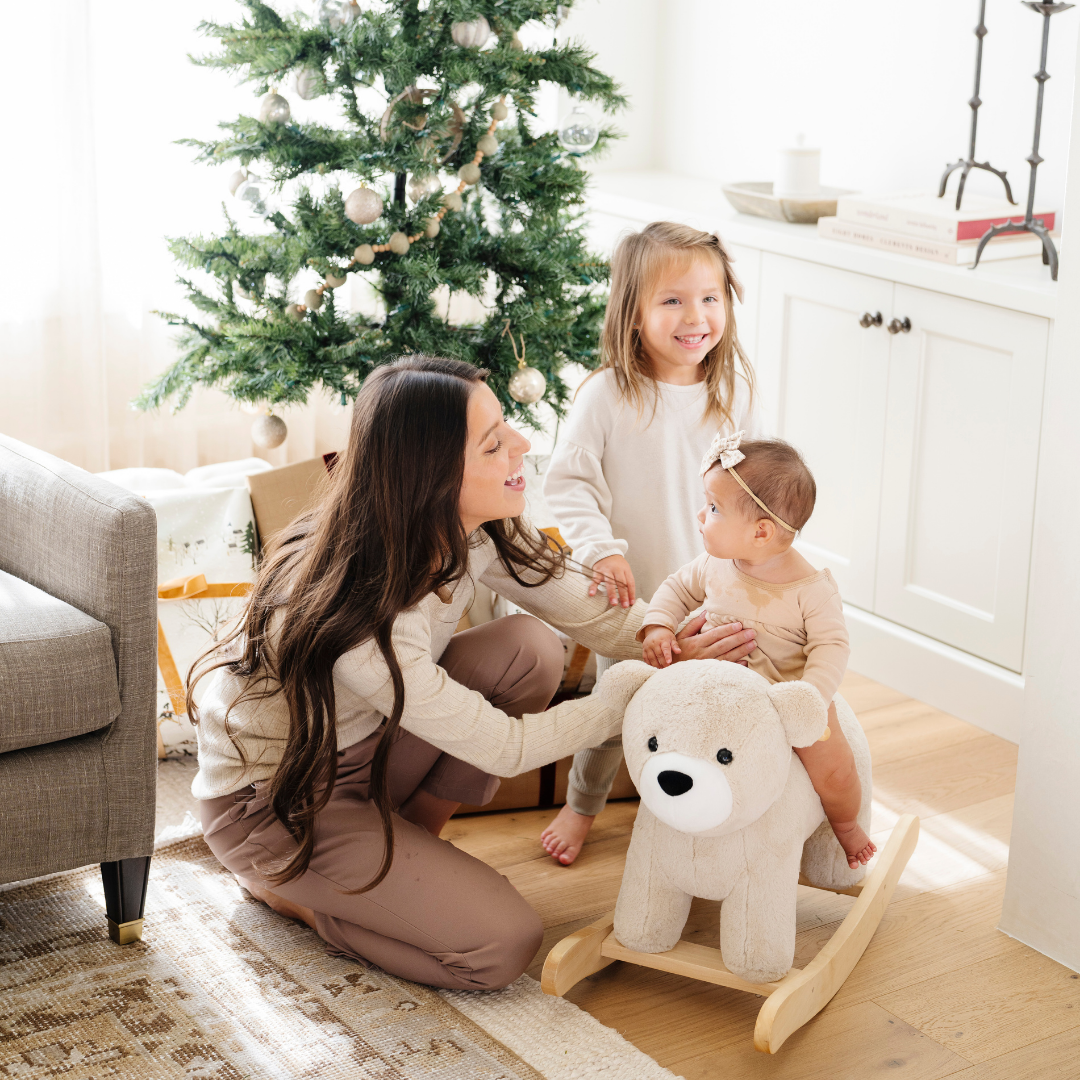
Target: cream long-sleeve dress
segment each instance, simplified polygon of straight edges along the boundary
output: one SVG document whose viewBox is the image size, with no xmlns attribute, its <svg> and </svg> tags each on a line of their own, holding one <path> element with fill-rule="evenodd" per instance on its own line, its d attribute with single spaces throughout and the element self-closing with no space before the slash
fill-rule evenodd
<svg viewBox="0 0 1080 1080">
<path fill-rule="evenodd" d="M 622 400 L 613 371 L 603 369 L 580 387 L 566 425 L 561 429 L 544 482 L 544 497 L 573 553 L 574 560 L 589 566 L 611 554 L 621 554 L 630 562 L 638 597 L 647 601 L 669 574 L 695 558 L 702 550 L 696 515 L 704 499 L 699 465 L 719 428 L 705 417 L 707 396 L 704 382 L 685 387 L 658 382 L 655 413 L 649 405 L 640 417 L 633 405 Z M 621 760 L 621 742 L 616 736 L 605 746 L 578 753 L 571 775 L 567 802 L 580 814 L 596 814 L 602 809 Z M 731 423 L 723 427 L 725 434 L 744 429 L 749 438 L 762 435 L 759 417 L 745 377 L 737 375 Z"/>
</svg>

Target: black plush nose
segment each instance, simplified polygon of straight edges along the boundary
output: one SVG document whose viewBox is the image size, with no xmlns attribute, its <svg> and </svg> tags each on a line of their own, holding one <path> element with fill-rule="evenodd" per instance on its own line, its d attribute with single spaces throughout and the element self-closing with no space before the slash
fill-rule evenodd
<svg viewBox="0 0 1080 1080">
<path fill-rule="evenodd" d="M 660 787 L 668 796 L 678 796 L 690 790 L 693 785 L 693 779 L 685 773 L 672 770 L 666 770 L 659 773 L 657 779 Z"/>
</svg>

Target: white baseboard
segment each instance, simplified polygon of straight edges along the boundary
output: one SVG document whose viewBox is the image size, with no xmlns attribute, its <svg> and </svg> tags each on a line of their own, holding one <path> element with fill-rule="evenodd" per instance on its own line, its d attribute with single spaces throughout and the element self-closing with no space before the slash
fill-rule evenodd
<svg viewBox="0 0 1080 1080">
<path fill-rule="evenodd" d="M 1023 717 L 1024 677 L 845 603 L 844 607 L 851 639 L 850 669 L 918 699 L 1012 742 L 1019 744 Z"/>
</svg>

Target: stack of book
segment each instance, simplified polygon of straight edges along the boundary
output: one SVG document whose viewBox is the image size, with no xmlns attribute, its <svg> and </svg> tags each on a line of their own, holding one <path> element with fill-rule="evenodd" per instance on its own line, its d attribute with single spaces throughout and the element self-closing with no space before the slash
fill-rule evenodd
<svg viewBox="0 0 1080 1080">
<path fill-rule="evenodd" d="M 1025 207 L 1012 205 L 1003 200 L 965 194 L 961 210 L 956 211 L 953 197 L 938 198 L 923 191 L 883 195 L 845 195 L 838 199 L 836 216 L 819 218 L 818 231 L 822 237 L 896 252 L 951 265 L 972 265 L 980 238 L 991 226 L 1023 218 Z M 1042 247 L 1039 237 L 1025 231 L 1002 234 L 986 245 L 980 261 L 1041 255 Z M 1053 233 L 1056 214 L 1047 211 L 1033 214 Z"/>
</svg>

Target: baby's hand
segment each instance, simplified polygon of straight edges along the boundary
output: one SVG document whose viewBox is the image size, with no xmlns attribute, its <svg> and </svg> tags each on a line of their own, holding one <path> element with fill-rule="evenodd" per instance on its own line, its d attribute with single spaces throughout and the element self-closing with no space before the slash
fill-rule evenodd
<svg viewBox="0 0 1080 1080">
<path fill-rule="evenodd" d="M 670 665 L 673 661 L 673 654 L 679 654 L 681 650 L 677 642 L 675 633 L 665 627 L 659 626 L 653 626 L 648 630 L 643 639 L 643 659 L 650 665 L 656 668 L 663 668 Z"/>
</svg>

